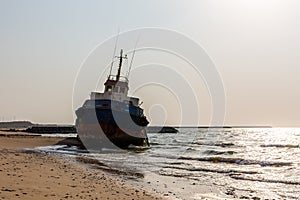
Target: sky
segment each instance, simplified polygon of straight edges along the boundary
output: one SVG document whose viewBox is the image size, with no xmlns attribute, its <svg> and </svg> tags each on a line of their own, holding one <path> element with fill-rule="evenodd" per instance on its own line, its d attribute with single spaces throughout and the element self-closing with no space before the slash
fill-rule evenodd
<svg viewBox="0 0 300 200">
<path fill-rule="evenodd" d="M 223 84 L 225 96 L 224 100 L 225 110 L 223 123 L 227 125 L 263 125 L 300 127 L 300 86 L 299 82 L 300 66 L 300 2 L 296 0 L 190 0 L 154 0 L 150 1 L 132 0 L 87 1 L 29 0 L 24 1 L 12 0 L 0 0 L 0 121 L 19 120 L 28 120 L 38 123 L 52 123 L 69 124 L 75 121 L 74 111 L 85 99 L 74 100 L 74 91 L 80 71 L 97 47 L 117 34 L 118 30 L 122 33 L 128 31 L 150 27 L 171 30 L 185 36 L 202 47 L 220 75 Z M 199 83 L 191 81 L 191 88 L 196 88 L 196 99 L 176 98 L 184 88 L 186 83 L 176 82 L 177 74 L 169 75 L 164 65 L 173 66 L 182 62 L 166 55 L 163 63 L 159 63 L 161 54 L 143 51 L 135 56 L 136 69 L 130 78 L 133 90 L 131 94 L 140 97 L 147 116 L 153 124 L 188 124 L 209 125 L 211 121 L 214 107 L 205 77 Z M 157 74 L 169 76 L 169 83 L 179 83 L 172 89 L 154 84 L 145 86 L 139 89 L 137 83 L 141 74 L 158 78 Z M 178 108 L 181 103 L 185 114 Z M 112 56 L 112 50 L 108 49 L 108 55 Z M 157 66 L 148 65 L 153 61 Z M 137 69 L 144 64 L 147 67 Z M 86 91 L 87 99 L 90 91 Z M 200 119 L 195 121 L 200 114 Z M 102 86 L 96 87 L 101 90 Z"/>
</svg>

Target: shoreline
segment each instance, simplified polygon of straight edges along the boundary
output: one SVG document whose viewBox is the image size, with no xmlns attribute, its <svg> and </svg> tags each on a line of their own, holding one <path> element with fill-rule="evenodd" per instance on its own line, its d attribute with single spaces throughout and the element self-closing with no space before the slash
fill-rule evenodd
<svg viewBox="0 0 300 200">
<path fill-rule="evenodd" d="M 156 194 L 136 187 L 126 181 L 111 176 L 106 172 L 99 170 L 94 170 L 84 166 L 84 162 L 82 165 L 77 165 L 63 159 L 61 155 L 45 153 L 40 153 L 24 150 L 27 148 L 33 148 L 39 146 L 49 146 L 57 144 L 67 138 L 47 137 L 35 136 L 30 134 L 26 135 L 19 135 L 6 132 L 0 132 L 0 163 L 1 167 L 0 172 L 1 179 L 0 186 L 0 199 L 89 199 L 143 199 L 147 200 L 156 199 L 164 199 L 160 194 Z"/>
</svg>

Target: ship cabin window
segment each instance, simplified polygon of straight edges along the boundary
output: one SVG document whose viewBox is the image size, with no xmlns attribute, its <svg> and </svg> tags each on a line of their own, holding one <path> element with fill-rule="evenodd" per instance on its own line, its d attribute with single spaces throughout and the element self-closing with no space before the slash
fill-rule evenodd
<svg viewBox="0 0 300 200">
<path fill-rule="evenodd" d="M 105 91 L 111 92 L 112 91 L 112 87 L 113 86 L 109 85 L 107 86 Z"/>
<path fill-rule="evenodd" d="M 119 89 L 119 87 L 115 86 L 113 90 L 113 92 L 118 93 Z"/>
<path fill-rule="evenodd" d="M 125 88 L 123 87 L 120 88 L 120 93 L 124 93 L 123 94 L 125 93 Z"/>
</svg>

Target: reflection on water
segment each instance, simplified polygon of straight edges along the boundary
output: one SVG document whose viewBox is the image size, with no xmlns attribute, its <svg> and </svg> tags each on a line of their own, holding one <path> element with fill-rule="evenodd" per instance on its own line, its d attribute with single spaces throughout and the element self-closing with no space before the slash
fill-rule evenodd
<svg viewBox="0 0 300 200">
<path fill-rule="evenodd" d="M 80 152 L 73 148 L 61 147 L 46 147 L 42 150 L 64 153 L 72 152 L 80 156 L 81 161 L 96 166 L 102 170 L 110 171 L 129 179 L 134 178 L 134 182 L 161 192 L 168 196 L 184 199 L 200 199 L 204 197 L 242 198 L 263 199 L 300 199 L 300 129 L 280 128 L 259 129 L 255 128 L 235 129 L 210 129 L 181 128 L 178 134 L 167 134 L 149 133 L 149 138 L 151 142 L 151 149 L 134 149 L 127 151 L 115 151 L 107 150 L 100 153 L 94 153 Z"/>
</svg>

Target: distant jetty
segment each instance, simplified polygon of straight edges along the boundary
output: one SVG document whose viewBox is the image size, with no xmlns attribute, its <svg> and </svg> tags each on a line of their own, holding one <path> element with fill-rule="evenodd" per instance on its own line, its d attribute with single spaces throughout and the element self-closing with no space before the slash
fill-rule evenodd
<svg viewBox="0 0 300 200">
<path fill-rule="evenodd" d="M 3 129 L 22 129 L 30 127 L 30 126 L 35 125 L 29 121 L 11 121 L 9 122 L 0 122 L 0 128 Z"/>
<path fill-rule="evenodd" d="M 59 133 L 64 134 L 77 133 L 77 131 L 74 125 L 69 125 L 47 124 L 35 124 L 29 121 L 13 121 L 9 122 L 0 122 L 0 128 L 1 130 L 10 131 L 19 131 L 31 133 L 44 134 L 52 134 Z M 228 129 L 235 128 L 272 128 L 272 126 L 150 126 L 146 129 L 148 133 L 178 133 L 178 129 L 181 128 L 188 128 L 209 129 L 213 129 L 224 128 Z"/>
<path fill-rule="evenodd" d="M 33 133 L 46 134 L 57 133 L 66 134 L 73 133 L 77 133 L 76 129 L 74 125 L 33 125 L 24 130 L 26 132 Z"/>
<path fill-rule="evenodd" d="M 260 126 L 256 126 L 246 125 L 242 125 L 240 126 L 181 126 L 179 127 L 175 126 L 175 128 L 194 128 L 205 129 L 212 128 L 210 129 L 226 128 L 230 128 L 228 129 L 235 128 L 271 128 L 273 127 L 268 125 Z"/>
<path fill-rule="evenodd" d="M 272 126 L 192 126 L 190 127 L 174 127 L 177 128 L 272 128 Z"/>
<path fill-rule="evenodd" d="M 39 134 L 53 134 L 58 133 L 62 134 L 77 133 L 76 129 L 74 125 L 67 125 L 47 124 L 35 124 L 29 121 L 13 121 L 11 122 L 0 122 L 0 129 L 5 131 L 18 132 L 36 133 Z"/>
<path fill-rule="evenodd" d="M 10 122 L 0 122 L 0 129 L 7 131 L 17 132 L 21 131 L 24 132 L 42 134 L 51 134 L 60 133 L 62 134 L 77 133 L 76 129 L 74 125 L 67 125 L 47 124 L 35 124 L 29 121 L 14 121 Z M 147 132 L 152 133 L 176 133 L 179 131 L 175 128 L 170 126 L 151 126 L 147 127 Z"/>
</svg>

